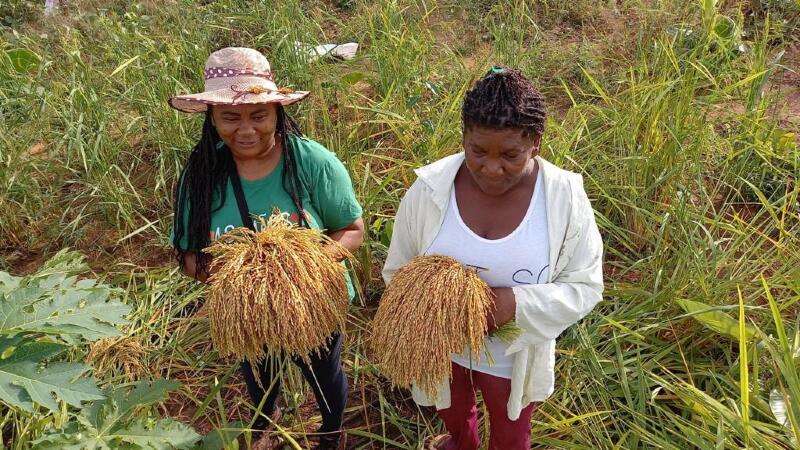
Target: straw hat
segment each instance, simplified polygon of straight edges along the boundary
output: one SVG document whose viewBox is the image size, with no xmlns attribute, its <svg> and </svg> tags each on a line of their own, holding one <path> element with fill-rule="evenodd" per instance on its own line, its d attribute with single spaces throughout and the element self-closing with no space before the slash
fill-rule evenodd
<svg viewBox="0 0 800 450">
<path fill-rule="evenodd" d="M 239 47 L 229 47 L 213 52 L 207 59 L 204 70 L 205 88 L 201 93 L 174 96 L 168 100 L 172 107 L 182 111 L 192 113 L 205 112 L 208 105 L 227 105 L 250 104 L 279 103 L 283 105 L 290 105 L 303 99 L 310 93 L 306 91 L 294 91 L 288 88 L 280 88 L 275 84 L 269 62 L 264 55 L 254 49 Z"/>
</svg>

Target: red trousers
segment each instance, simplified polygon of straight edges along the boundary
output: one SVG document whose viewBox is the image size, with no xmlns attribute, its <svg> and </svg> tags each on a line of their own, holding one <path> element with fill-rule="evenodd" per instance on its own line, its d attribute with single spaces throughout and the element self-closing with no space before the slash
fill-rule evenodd
<svg viewBox="0 0 800 450">
<path fill-rule="evenodd" d="M 451 437 L 444 447 L 445 450 L 477 450 L 480 445 L 476 399 L 476 388 L 480 389 L 489 417 L 490 433 L 488 450 L 530 450 L 531 416 L 537 404 L 533 403 L 523 409 L 518 419 L 514 421 L 509 420 L 507 414 L 507 404 L 511 388 L 510 380 L 471 370 L 453 363 L 453 378 L 450 386 L 451 394 L 451 408 L 437 411 Z"/>
</svg>

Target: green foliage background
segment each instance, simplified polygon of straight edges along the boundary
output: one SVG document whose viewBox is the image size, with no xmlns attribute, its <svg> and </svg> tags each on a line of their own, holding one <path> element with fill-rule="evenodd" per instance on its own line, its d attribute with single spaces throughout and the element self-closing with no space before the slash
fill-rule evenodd
<svg viewBox="0 0 800 450">
<path fill-rule="evenodd" d="M 537 412 L 531 427 L 535 448 L 791 448 L 800 425 L 797 304 L 800 299 L 798 104 L 800 100 L 800 4 L 790 0 L 714 1 L 425 1 L 421 0 L 341 1 L 72 1 L 54 17 L 43 18 L 40 2 L 12 0 L 0 4 L 0 257 L 0 267 L 13 273 L 30 273 L 62 247 L 83 251 L 96 277 L 120 290 L 120 299 L 132 309 L 123 336 L 145 348 L 140 377 L 180 380 L 183 387 L 147 408 L 192 424 L 201 434 L 250 420 L 250 406 L 230 361 L 220 361 L 208 344 L 207 324 L 189 312 L 204 292 L 177 273 L 167 245 L 174 180 L 200 130 L 199 118 L 175 112 L 165 102 L 171 94 L 200 90 L 202 65 L 209 52 L 226 45 L 251 46 L 267 54 L 283 84 L 313 91 L 313 96 L 291 111 L 308 134 L 336 152 L 350 170 L 368 224 L 368 240 L 358 255 L 361 304 L 353 308 L 345 362 L 354 392 L 346 415 L 352 448 L 413 448 L 442 427 L 430 411 L 417 411 L 407 393 L 389 390 L 363 350 L 364 330 L 382 288 L 379 274 L 398 200 L 414 179 L 412 169 L 460 149 L 460 99 L 470 83 L 496 62 L 517 66 L 535 81 L 548 98 L 549 116 L 542 154 L 554 163 L 582 173 L 606 243 L 607 296 L 595 312 L 563 335 L 558 345 L 556 393 Z M 4 444 L 12 448 L 28 448 L 80 413 L 62 404 L 58 413 L 6 404 L 1 410 Z M 300 444 L 319 419 L 303 383 L 290 380 L 281 435 Z M 310 61 L 293 51 L 295 43 L 360 42 L 358 57 L 349 62 Z M 102 388 L 132 381 L 120 364 L 99 381 Z M 86 348 L 78 347 L 68 356 L 81 359 Z"/>
</svg>

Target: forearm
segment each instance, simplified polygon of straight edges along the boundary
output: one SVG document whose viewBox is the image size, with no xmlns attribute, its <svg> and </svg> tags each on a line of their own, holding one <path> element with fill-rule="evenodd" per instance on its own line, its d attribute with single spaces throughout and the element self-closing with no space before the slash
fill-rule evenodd
<svg viewBox="0 0 800 450">
<path fill-rule="evenodd" d="M 355 252 L 360 247 L 363 242 L 363 232 L 354 230 L 339 230 L 328 235 L 331 239 L 337 242 L 351 252 Z"/>
<path fill-rule="evenodd" d="M 576 232 L 571 239 L 565 240 L 559 253 L 566 261 L 553 277 L 551 282 L 547 283 L 515 286 L 513 290 L 517 303 L 515 317 L 516 324 L 524 330 L 530 344 L 554 339 L 566 329 L 588 314 L 602 298 L 603 288 L 603 273 L 602 266 L 603 244 L 586 196 L 578 210 L 584 210 L 584 222 L 576 228 Z M 558 261 L 553 265 L 557 268 L 562 265 Z"/>
<path fill-rule="evenodd" d="M 526 333 L 531 340 L 538 341 L 545 341 L 554 339 L 566 329 L 588 314 L 602 298 L 602 285 L 590 282 L 576 282 L 562 283 L 550 283 L 513 287 L 517 302 L 515 317 L 516 322 Z"/>
<path fill-rule="evenodd" d="M 363 244 L 364 228 L 363 220 L 359 218 L 349 226 L 342 229 L 327 233 L 328 237 L 337 242 L 351 253 L 353 253 Z M 342 260 L 344 259 L 344 255 L 335 255 L 337 259 Z"/>
</svg>

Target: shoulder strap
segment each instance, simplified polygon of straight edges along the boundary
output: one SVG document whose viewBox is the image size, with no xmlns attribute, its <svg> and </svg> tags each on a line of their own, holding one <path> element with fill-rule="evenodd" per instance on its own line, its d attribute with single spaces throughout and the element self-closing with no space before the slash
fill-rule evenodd
<svg viewBox="0 0 800 450">
<path fill-rule="evenodd" d="M 244 226 L 254 231 L 256 231 L 251 217 L 249 211 L 244 194 L 240 178 L 236 166 L 235 161 L 231 157 L 229 165 L 229 176 L 233 189 L 241 219 Z"/>
</svg>

